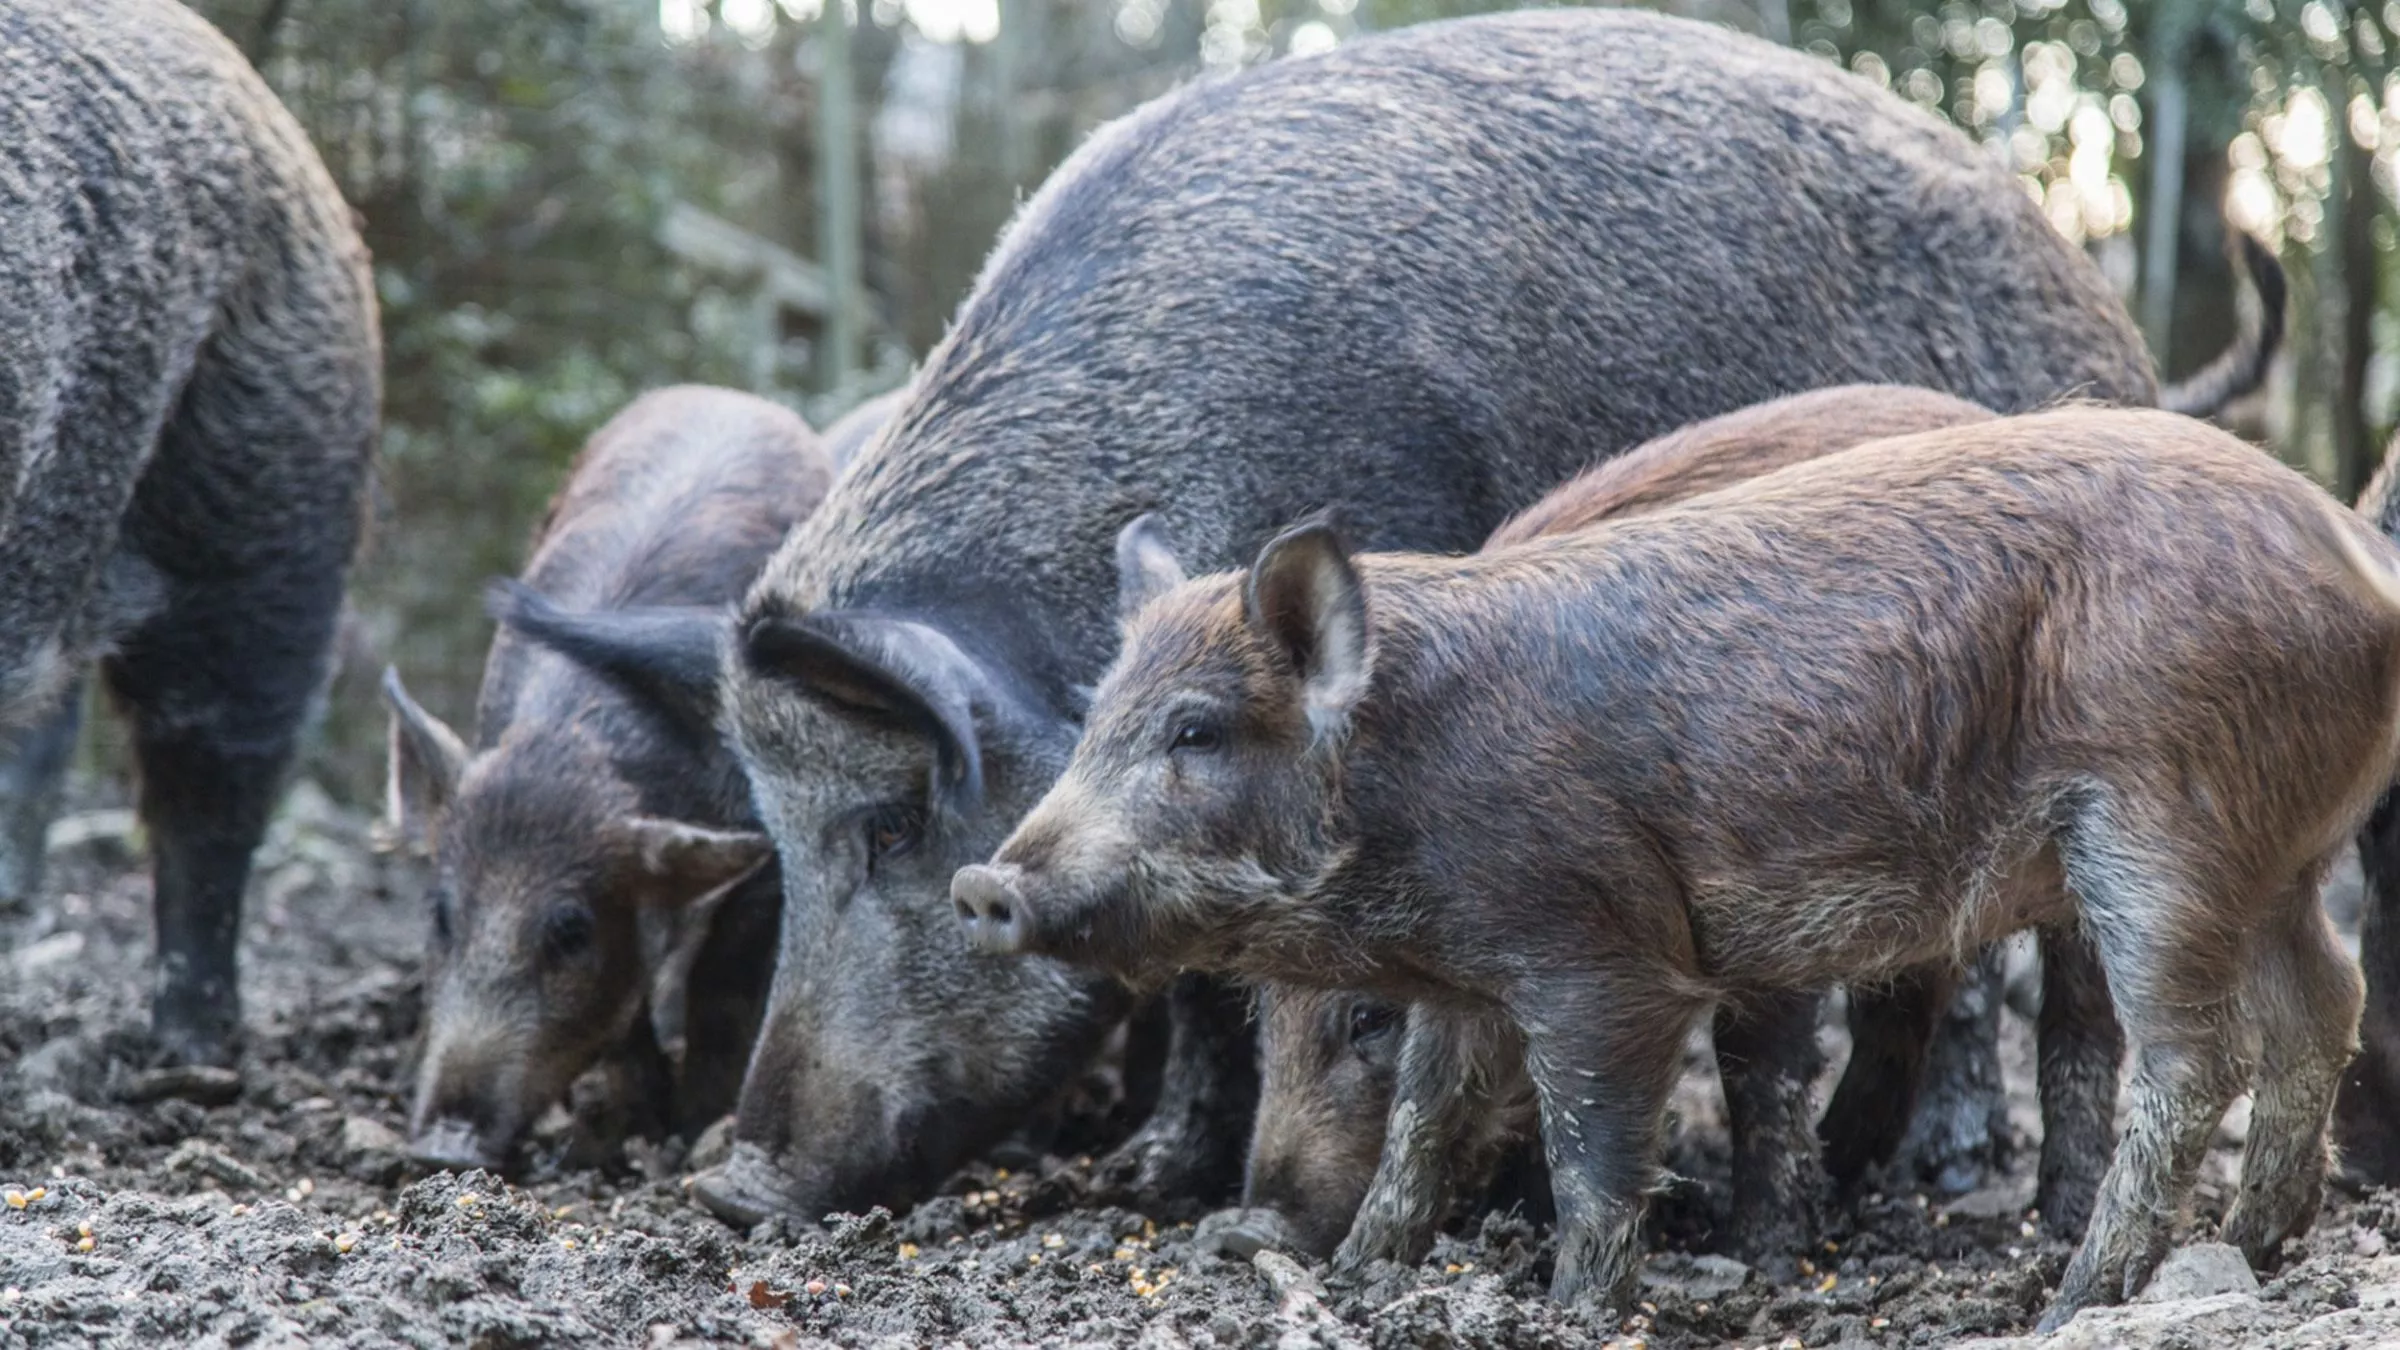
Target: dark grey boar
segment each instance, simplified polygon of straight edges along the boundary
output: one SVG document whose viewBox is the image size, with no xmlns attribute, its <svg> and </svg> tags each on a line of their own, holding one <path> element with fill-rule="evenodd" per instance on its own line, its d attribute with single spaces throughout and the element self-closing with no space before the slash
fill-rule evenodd
<svg viewBox="0 0 2400 1350">
<path fill-rule="evenodd" d="M 1001 1134 L 1089 1055 L 1125 1002 L 1112 982 L 1061 966 L 969 960 L 945 898 L 952 871 L 987 854 L 1068 760 L 1091 683 L 1118 645 L 1110 544 L 1127 521 L 1149 510 L 1198 565 L 1231 566 L 1293 517 L 1339 504 L 1369 546 L 1461 551 L 1591 461 L 1707 416 L 1805 389 L 1867 380 L 1922 385 L 2011 411 L 2072 394 L 2148 405 L 2158 392 L 2140 341 L 2093 266 L 2052 231 L 2010 175 L 1933 117 L 1825 63 L 1715 28 L 1636 12 L 1557 10 L 1432 23 L 1180 90 L 1097 132 L 1024 207 L 894 419 L 764 573 L 742 608 L 721 676 L 726 716 L 784 870 L 783 954 L 727 1165 L 700 1178 L 697 1196 L 736 1219 L 907 1201 Z M 1250 1117 L 1235 1084 L 1208 1109 L 1163 1109 L 1136 1147 L 1146 1183 L 1203 1194 L 1236 1186 Z M 1236 1070 L 1249 1043 L 1238 1000 L 1195 991 L 1174 1062 Z M 1226 1081 L 1195 1069 L 1195 1091 Z"/>
<path fill-rule="evenodd" d="M 2356 839 L 2365 882 L 2358 938 L 2366 990 L 2360 1052 L 2345 1074 L 2335 1116 L 2341 1163 L 2347 1182 L 2361 1189 L 2371 1186 L 2400 1186 L 2400 790 L 2385 795 Z M 2356 509 L 2385 538 L 2400 541 L 2400 437 L 2395 437 L 2381 466 L 2361 494 Z"/>
<path fill-rule="evenodd" d="M 129 717 L 154 868 L 158 963 L 151 1016 L 159 1056 L 173 1064 L 229 1064 L 240 1026 L 235 961 L 242 893 L 308 701 L 321 683 L 348 567 L 361 533 L 361 495 L 377 424 L 379 340 L 368 260 L 348 207 L 297 125 L 231 43 L 185 8 L 162 0 L 0 5 L 0 579 L 0 725 L 31 731 L 18 748 L 62 762 L 58 720 L 81 671 L 94 660 Z M 31 886 L 39 827 L 19 814 L 17 885 Z M 16 803 L 47 809 L 38 789 Z"/>
<path fill-rule="evenodd" d="M 2222 1235 L 2259 1263 L 2314 1219 L 2326 1170 L 2328 1110 L 2357 1033 L 2361 984 L 2316 901 L 2322 874 L 2400 766 L 2400 555 L 2298 474 L 2204 424 L 2160 412 L 2069 410 L 1878 441 L 1651 513 L 1470 558 L 1350 554 L 1321 522 L 1270 541 L 1248 572 L 1194 580 L 1143 609 L 1095 699 L 1072 764 L 993 858 L 953 881 L 965 933 L 984 951 L 1041 954 L 1142 982 L 1185 968 L 1364 991 L 1509 1019 L 1524 1037 L 1561 1231 L 1553 1294 L 1627 1305 L 1666 1102 L 1690 1023 L 1712 1006 L 1957 961 L 2022 927 L 2081 933 L 2096 947 L 2135 1059 L 2129 1114 L 2091 1221 L 2043 1324 L 2137 1292 L 2160 1260 L 2222 1110 L 2245 1088 L 2257 1094 L 2240 1189 Z M 1417 1106 L 1405 1045 L 1393 1115 Z M 1423 1178 L 1439 1155 L 1392 1162 L 1384 1174 Z"/>
<path fill-rule="evenodd" d="M 1406 1010 L 1350 991 L 1269 985 L 1260 991 L 1262 1093 L 1245 1182 L 1244 1206 L 1280 1215 L 1283 1232 L 1261 1234 L 1327 1257 L 1350 1231 L 1382 1153 Z M 1500 527 L 1484 547 L 1488 551 L 1642 513 L 1875 439 L 1989 420 L 1991 411 L 1935 391 L 1891 386 L 1843 386 L 1786 397 L 1695 424 L 1649 442 L 1583 473 Z M 1753 1260 L 1806 1242 L 1818 1176 L 1811 1146 L 1811 1091 L 1819 1069 L 1814 998 L 1792 1007 L 1721 1016 L 1714 1029 L 1733 1149 L 1733 1227 L 1727 1246 Z M 1518 1143 L 1534 1135 L 1533 1093 L 1521 1067 L 1522 1045 L 1504 1019 L 1482 1018 L 1444 1033 L 1451 1048 L 1472 1060 L 1449 1067 L 1444 1175 L 1461 1195 L 1479 1195 Z M 1826 1119 L 1849 1182 L 1870 1156 L 1890 1153 L 1906 1123 L 1927 1031 L 1925 1008 L 1913 1003 L 1894 1011 L 1871 990 L 1860 990 L 1852 1005 L 1861 1049 L 1842 1085 L 1843 1106 Z M 1396 1212 L 1372 1212 L 1343 1257 L 1348 1266 L 1378 1255 L 1415 1263 L 1430 1245 L 1449 1196 L 1436 1194 Z M 1120 607 L 1135 610 L 1148 587 L 1176 578 L 1171 560 L 1147 569 L 1120 569 L 1136 583 Z M 1148 547 L 1136 523 L 1119 549 Z M 1412 1115 L 1400 1124 L 1409 1131 L 1436 1127 Z M 2065 1207 L 2045 1196 L 2043 1213 Z M 1436 1006 L 1422 1016 L 1455 1016 Z"/>
<path fill-rule="evenodd" d="M 487 658 L 472 747 L 385 678 L 392 709 L 391 810 L 402 830 L 430 837 L 436 855 L 426 976 L 428 1025 L 411 1114 L 411 1152 L 430 1165 L 499 1168 L 519 1134 L 589 1066 L 630 1043 L 655 1043 L 670 1069 L 671 1125 L 688 1130 L 732 1109 L 771 975 L 780 888 L 736 763 L 705 706 L 662 703 L 639 671 L 596 672 L 521 637 L 518 628 L 539 629 L 553 602 L 583 607 L 732 606 L 791 527 L 815 508 L 833 477 L 828 455 L 798 417 L 774 403 L 729 390 L 679 386 L 643 395 L 592 435 L 536 534 L 521 586 L 494 597 L 505 618 Z"/>
</svg>

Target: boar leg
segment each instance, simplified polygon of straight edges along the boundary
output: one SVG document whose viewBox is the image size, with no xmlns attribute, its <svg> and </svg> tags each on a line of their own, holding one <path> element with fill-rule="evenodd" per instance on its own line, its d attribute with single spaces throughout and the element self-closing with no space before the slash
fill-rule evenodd
<svg viewBox="0 0 2400 1350">
<path fill-rule="evenodd" d="M 2306 1233 L 2318 1211 L 2329 1165 L 2328 1130 L 2331 1103 L 2353 1048 L 2363 996 L 2361 979 L 2343 952 L 2309 885 L 2296 894 L 2283 924 L 2255 939 L 2242 1001 L 2259 1030 L 2262 1054 L 2239 1192 L 2224 1225 L 2222 1240 L 2241 1249 L 2254 1266 L 2269 1266 L 2285 1240 Z"/>
<path fill-rule="evenodd" d="M 2365 882 L 2358 936 L 2368 998 L 2360 1052 L 2345 1075 L 2338 1100 L 2337 1123 L 2343 1172 L 2362 1185 L 2400 1185 L 2400 791 L 2386 792 L 2357 839 Z"/>
<path fill-rule="evenodd" d="M 1826 1171 L 1837 1186 L 1846 1191 L 1859 1185 L 1871 1167 L 1891 1161 L 1913 1118 L 1934 1031 L 1949 1003 L 1954 981 L 1945 969 L 1929 966 L 1903 972 L 1886 983 L 1854 985 L 1849 991 L 1850 1057 L 1820 1124 Z"/>
<path fill-rule="evenodd" d="M 1620 1312 L 1631 1307 L 1641 1252 L 1639 1227 L 1648 1194 L 1661 1184 L 1660 1155 L 1666 1102 L 1681 1068 L 1681 1051 L 1689 1030 L 1705 1006 L 1675 993 L 1672 972 L 1626 971 L 1606 975 L 1581 971 L 1530 984 L 1509 1003 L 1527 1041 L 1527 1069 L 1535 1088 L 1557 1215 L 1558 1251 L 1550 1295 L 1560 1303 L 1592 1302 Z"/>
<path fill-rule="evenodd" d="M 167 1062 L 230 1064 L 239 1027 L 236 949 L 244 887 L 309 700 L 319 684 L 339 602 L 346 544 L 330 557 L 312 557 L 301 539 L 288 551 L 292 571 L 178 590 L 164 613 L 136 633 L 107 665 L 110 686 L 132 715 L 140 784 L 139 812 L 150 833 L 154 863 L 154 905 L 159 959 L 153 1003 L 153 1032 Z"/>
<path fill-rule="evenodd" d="M 1939 1194 L 1958 1195 L 1972 1190 L 2005 1164 L 2006 1113 L 1998 1050 L 1999 1018 L 2004 998 L 2004 953 L 1998 945 L 1988 947 L 1963 980 L 1948 982 L 1955 988 L 1934 1027 L 1919 1092 L 1896 1154 L 1898 1171 Z"/>
<path fill-rule="evenodd" d="M 2097 952 L 2081 932 L 2071 928 L 2046 929 L 2040 934 L 2043 990 L 2038 1026 L 2038 1085 L 2044 1134 L 2039 1162 L 2036 1204 L 2043 1224 L 2052 1234 L 2072 1239 L 2081 1237 L 2091 1216 L 2094 1199 L 2114 1147 L 2116 1107 L 2124 1044 Z"/>
<path fill-rule="evenodd" d="M 1825 1177 L 1814 1127 L 1812 1093 L 1823 1060 L 1816 1037 L 1819 994 L 1774 995 L 1742 1006 L 1720 1005 L 1712 1037 L 1727 1106 L 1732 1152 L 1730 1248 L 1745 1261 L 1764 1268 L 1772 1258 L 1794 1254 L 1810 1243 L 1819 1227 Z"/>
<path fill-rule="evenodd" d="M 79 679 L 70 683 L 56 708 L 37 722 L 8 737 L 0 759 L 0 910 L 31 900 L 39 890 L 44 871 L 47 831 L 58 805 L 80 728 L 85 683 Z"/>
<path fill-rule="evenodd" d="M 2249 1084 L 2257 1049 L 2242 1020 L 2237 945 L 2195 940 L 2187 921 L 2191 914 L 2229 914 L 2249 906 L 2200 880 L 2232 871 L 2199 857 L 2185 870 L 2133 851 L 2126 840 L 2200 837 L 2194 828 L 2125 828 L 2093 808 L 2067 832 L 2059 849 L 2134 1055 L 2127 1121 L 2096 1199 L 2092 1219 L 2039 1326 L 2046 1335 L 2087 1305 L 2121 1302 L 2144 1286 L 2168 1250 L 2172 1223 L 2187 1201 L 2213 1132 L 2232 1100 Z"/>
<path fill-rule="evenodd" d="M 1473 1113 L 1487 1102 L 1495 1065 L 1476 1062 L 1493 1038 L 1478 1034 L 1478 1015 L 1420 1002 L 1411 1006 L 1398 1062 L 1382 1152 L 1376 1172 L 1333 1262 L 1338 1270 L 1357 1270 L 1378 1259 L 1413 1265 L 1424 1257 L 1450 1207 L 1454 1182 L 1449 1166 L 1474 1128 Z"/>
<path fill-rule="evenodd" d="M 1157 1104 L 1140 1128 L 1103 1161 L 1098 1170 L 1108 1191 L 1148 1206 L 1186 1198 L 1212 1206 L 1231 1198 L 1239 1188 L 1258 1097 L 1256 1038 L 1250 1021 L 1247 995 L 1221 980 L 1195 974 L 1179 976 L 1168 995 L 1170 1033 Z"/>
</svg>

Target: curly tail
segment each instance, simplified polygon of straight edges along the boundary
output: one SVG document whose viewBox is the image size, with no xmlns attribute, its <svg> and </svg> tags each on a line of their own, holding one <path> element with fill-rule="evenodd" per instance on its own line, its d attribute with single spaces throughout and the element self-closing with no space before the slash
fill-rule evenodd
<svg viewBox="0 0 2400 1350">
<path fill-rule="evenodd" d="M 2161 391 L 2160 408 L 2196 418 L 2210 416 L 2261 386 L 2285 336 L 2288 285 L 2285 273 L 2270 248 L 2247 232 L 2235 232 L 2240 271 L 2246 274 L 2258 300 L 2256 317 L 2245 325 L 2232 344 L 2199 372 Z"/>
</svg>

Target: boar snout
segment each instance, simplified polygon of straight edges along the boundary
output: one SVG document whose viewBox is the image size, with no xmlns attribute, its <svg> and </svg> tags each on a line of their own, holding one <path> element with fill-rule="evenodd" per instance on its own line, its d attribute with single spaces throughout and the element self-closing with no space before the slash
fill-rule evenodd
<svg viewBox="0 0 2400 1350">
<path fill-rule="evenodd" d="M 478 1168 L 498 1172 L 504 1161 L 501 1149 L 492 1146 L 473 1123 L 457 1118 L 441 1118 L 416 1133 L 407 1144 L 407 1157 L 423 1167 L 462 1172 Z"/>
<path fill-rule="evenodd" d="M 954 906 L 971 944 L 980 951 L 997 955 L 1018 955 L 1028 950 L 1033 925 L 1021 883 L 1023 870 L 1009 863 L 965 866 L 954 875 L 951 890 Z"/>
</svg>

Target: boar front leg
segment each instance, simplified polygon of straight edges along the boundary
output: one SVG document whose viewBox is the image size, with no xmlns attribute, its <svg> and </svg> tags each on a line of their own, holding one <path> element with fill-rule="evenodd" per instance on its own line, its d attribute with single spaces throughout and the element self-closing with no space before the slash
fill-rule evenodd
<svg viewBox="0 0 2400 1350">
<path fill-rule="evenodd" d="M 1449 1165 L 1472 1126 L 1470 1115 L 1485 1095 L 1474 1090 L 1475 1079 L 1491 1080 L 1490 1067 L 1475 1064 L 1476 1052 L 1493 1038 L 1477 1035 L 1473 1015 L 1420 1002 L 1411 1006 L 1399 1058 L 1383 1149 L 1377 1171 L 1334 1261 L 1337 1269 L 1356 1270 L 1379 1258 L 1412 1265 L 1425 1255 L 1450 1205 L 1454 1182 Z"/>
<path fill-rule="evenodd" d="M 2071 927 L 2041 932 L 2043 998 L 2038 1023 L 2038 1080 L 2044 1135 L 2039 1162 L 2036 1203 L 2045 1229 L 2070 1239 L 2081 1237 L 2115 1146 L 2115 1112 L 2124 1041 L 2108 991 L 2106 974 L 2088 938 Z"/>
<path fill-rule="evenodd" d="M 1255 1031 L 1251 1028 L 1247 995 L 1212 977 L 1190 974 L 1177 978 L 1167 997 L 1170 1028 L 1157 1104 L 1138 1130 L 1101 1162 L 1098 1170 L 1105 1189 L 1140 1206 L 1190 1199 L 1211 1206 L 1229 1198 L 1240 1186 L 1245 1152 L 1259 1094 Z"/>
<path fill-rule="evenodd" d="M 1777 994 L 1718 1009 L 1713 1040 L 1726 1102 L 1732 1150 L 1732 1209 L 1727 1246 L 1744 1261 L 1764 1267 L 1772 1257 L 1795 1253 L 1811 1241 L 1820 1224 L 1825 1175 L 1813 1122 L 1812 1093 L 1823 1060 L 1817 1037 L 1818 994 Z"/>
<path fill-rule="evenodd" d="M 1559 1246 L 1550 1294 L 1559 1303 L 1593 1302 L 1619 1312 L 1631 1307 L 1640 1260 L 1640 1223 L 1649 1193 L 1657 1188 L 1665 1106 L 1680 1069 L 1682 1045 L 1705 1003 L 1676 991 L 1672 971 L 1562 972 L 1526 983 L 1509 1002 L 1527 1041 L 1527 1069 L 1536 1090 L 1546 1159 L 1552 1176 Z"/>
</svg>

